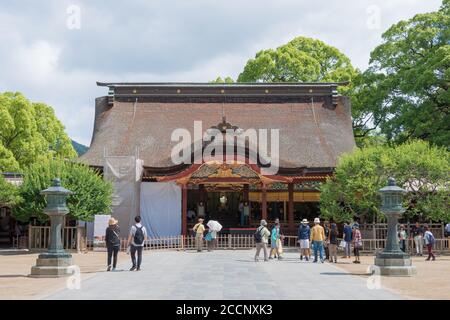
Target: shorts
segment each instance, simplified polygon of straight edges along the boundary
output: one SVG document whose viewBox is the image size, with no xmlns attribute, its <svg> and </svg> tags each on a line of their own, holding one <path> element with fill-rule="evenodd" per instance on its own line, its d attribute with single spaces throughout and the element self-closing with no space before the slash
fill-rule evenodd
<svg viewBox="0 0 450 320">
<path fill-rule="evenodd" d="M 271 247 L 272 249 L 276 249 L 277 247 L 277 241 L 275 241 L 271 240 Z"/>
<path fill-rule="evenodd" d="M 300 240 L 299 241 L 301 250 L 302 249 L 309 249 L 310 245 L 309 247 L 309 240 L 307 239 L 302 239 Z"/>
</svg>

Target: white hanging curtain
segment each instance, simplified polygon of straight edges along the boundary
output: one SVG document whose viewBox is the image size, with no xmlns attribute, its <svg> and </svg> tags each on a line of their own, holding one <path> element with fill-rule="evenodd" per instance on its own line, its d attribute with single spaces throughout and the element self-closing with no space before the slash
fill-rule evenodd
<svg viewBox="0 0 450 320">
<path fill-rule="evenodd" d="M 181 188 L 173 182 L 144 182 L 141 184 L 140 205 L 140 213 L 142 221 L 141 222 L 147 230 L 150 237 L 157 237 L 176 236 L 181 234 L 181 222 L 182 218 L 181 213 Z"/>
</svg>

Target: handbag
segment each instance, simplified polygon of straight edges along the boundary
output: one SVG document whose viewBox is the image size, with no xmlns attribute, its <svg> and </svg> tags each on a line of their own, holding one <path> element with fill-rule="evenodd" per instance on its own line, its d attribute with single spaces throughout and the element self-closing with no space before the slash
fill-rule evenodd
<svg viewBox="0 0 450 320">
<path fill-rule="evenodd" d="M 340 245 L 339 243 L 339 247 L 344 248 L 346 247 L 346 241 L 345 240 L 341 240 Z"/>
<path fill-rule="evenodd" d="M 276 243 L 277 245 L 277 251 L 280 256 L 283 252 L 282 242 L 281 239 L 277 239 Z"/>
<path fill-rule="evenodd" d="M 206 241 L 211 241 L 212 239 L 211 232 L 208 232 L 204 238 Z"/>
</svg>

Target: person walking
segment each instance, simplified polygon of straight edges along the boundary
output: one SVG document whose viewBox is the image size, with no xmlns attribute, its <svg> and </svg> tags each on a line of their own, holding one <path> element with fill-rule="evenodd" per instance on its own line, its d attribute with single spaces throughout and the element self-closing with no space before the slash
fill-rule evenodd
<svg viewBox="0 0 450 320">
<path fill-rule="evenodd" d="M 404 225 L 400 225 L 400 229 L 398 233 L 400 248 L 403 252 L 406 252 L 406 248 L 407 234 Z"/>
<path fill-rule="evenodd" d="M 338 235 L 339 235 L 336 223 L 331 223 L 331 225 L 328 236 L 329 257 L 329 261 L 332 262 L 337 263 L 337 253 L 338 239 Z"/>
<path fill-rule="evenodd" d="M 352 234 L 352 229 L 349 224 L 348 222 L 344 222 L 343 237 L 344 242 L 345 240 L 345 249 L 344 247 L 345 256 L 342 257 L 344 258 L 350 258 L 351 256 L 351 252 Z"/>
<path fill-rule="evenodd" d="M 431 231 L 429 230 L 428 226 L 425 226 L 424 229 L 425 230 L 424 237 L 425 243 L 427 247 L 428 254 L 428 258 L 424 260 L 429 261 L 430 259 L 431 258 L 433 262 L 435 259 L 435 257 L 433 253 L 433 246 L 435 242 L 435 238 Z"/>
<path fill-rule="evenodd" d="M 310 227 L 309 227 L 307 219 L 303 219 L 299 227 L 298 232 L 298 240 L 300 247 L 300 260 L 304 260 L 303 259 L 304 256 L 306 261 L 309 261 L 310 253 L 310 243 L 309 245 L 310 237 Z"/>
<path fill-rule="evenodd" d="M 147 232 L 145 227 L 141 223 L 141 217 L 136 215 L 135 220 L 135 224 L 131 227 L 128 239 L 128 243 L 130 244 L 130 249 L 132 264 L 130 271 L 135 271 L 133 270 L 139 271 L 141 270 L 142 254 L 144 244 L 147 239 Z M 136 259 L 136 252 L 137 254 L 137 262 Z"/>
<path fill-rule="evenodd" d="M 203 248 L 203 235 L 205 230 L 205 226 L 203 224 L 204 219 L 199 217 L 198 222 L 193 228 L 193 230 L 195 234 L 195 244 L 197 251 L 198 252 L 202 252 Z"/>
<path fill-rule="evenodd" d="M 324 241 L 325 259 L 328 260 L 329 260 L 329 251 L 328 242 L 327 240 L 329 237 L 330 226 L 329 221 L 325 221 L 324 224 L 324 232 L 326 241 Z"/>
<path fill-rule="evenodd" d="M 353 263 L 360 264 L 360 250 L 362 247 L 362 238 L 361 233 L 359 229 L 359 225 L 353 225 L 352 238 L 352 242 L 353 242 L 355 261 L 354 259 Z"/>
<path fill-rule="evenodd" d="M 108 226 L 105 233 L 105 239 L 107 250 L 107 271 L 114 271 L 116 270 L 118 253 L 120 248 L 120 237 L 119 239 L 120 230 L 117 219 L 110 218 L 108 222 Z"/>
<path fill-rule="evenodd" d="M 321 264 L 322 262 L 323 264 L 324 260 L 323 254 L 324 254 L 323 244 L 326 238 L 325 239 L 324 229 L 320 224 L 320 219 L 315 217 L 314 222 L 314 226 L 311 230 L 310 240 L 313 248 L 314 254 L 314 263 L 318 263 L 318 254 L 319 252 Z"/>
<path fill-rule="evenodd" d="M 264 255 L 264 261 L 268 261 L 268 256 L 267 249 L 268 239 L 271 235 L 270 231 L 267 228 L 267 223 L 265 220 L 261 220 L 260 225 L 256 230 L 255 235 L 256 248 L 255 261 L 258 262 L 261 249 L 263 249 Z"/>
<path fill-rule="evenodd" d="M 274 255 L 275 258 L 281 259 L 279 244 L 280 246 L 280 241 L 279 241 L 281 236 L 280 229 L 280 224 L 276 222 L 271 232 L 271 250 L 269 255 L 269 259 L 272 259 L 272 255 Z"/>
<path fill-rule="evenodd" d="M 424 232 L 423 227 L 418 223 L 420 222 L 416 222 L 414 226 L 412 227 L 411 232 L 411 236 L 414 241 L 414 242 L 416 249 L 416 255 L 419 256 L 423 256 L 423 240 Z"/>
</svg>

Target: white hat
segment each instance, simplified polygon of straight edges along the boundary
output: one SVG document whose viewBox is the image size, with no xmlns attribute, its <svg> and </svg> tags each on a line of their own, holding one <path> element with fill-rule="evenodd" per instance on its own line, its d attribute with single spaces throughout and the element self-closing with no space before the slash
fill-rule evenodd
<svg viewBox="0 0 450 320">
<path fill-rule="evenodd" d="M 320 219 L 319 218 L 315 218 L 314 221 L 315 224 L 319 224 L 320 223 Z"/>
<path fill-rule="evenodd" d="M 301 222 L 303 224 L 307 224 L 308 223 L 307 219 L 304 218 Z"/>
</svg>

